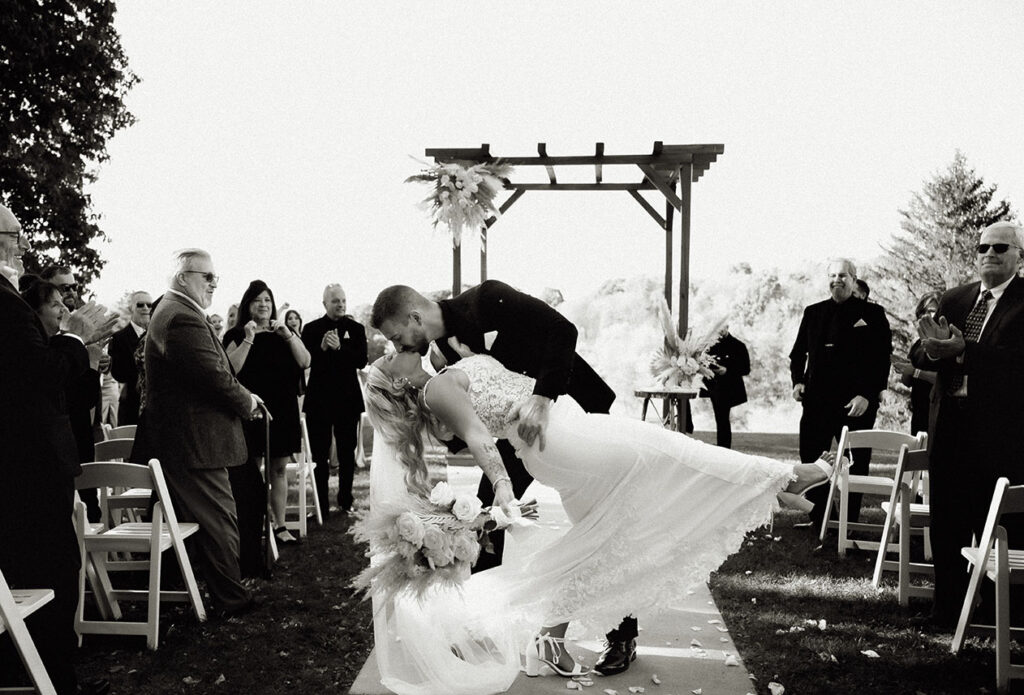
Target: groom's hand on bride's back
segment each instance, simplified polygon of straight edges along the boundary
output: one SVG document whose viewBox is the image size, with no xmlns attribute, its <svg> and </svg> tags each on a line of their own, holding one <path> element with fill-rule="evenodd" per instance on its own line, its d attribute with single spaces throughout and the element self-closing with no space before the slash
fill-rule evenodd
<svg viewBox="0 0 1024 695">
<path fill-rule="evenodd" d="M 517 434 L 529 446 L 538 440 L 539 451 L 543 451 L 546 443 L 545 436 L 551 399 L 533 393 L 528 399 L 518 406 L 518 410 L 515 415 L 518 419 Z"/>
</svg>

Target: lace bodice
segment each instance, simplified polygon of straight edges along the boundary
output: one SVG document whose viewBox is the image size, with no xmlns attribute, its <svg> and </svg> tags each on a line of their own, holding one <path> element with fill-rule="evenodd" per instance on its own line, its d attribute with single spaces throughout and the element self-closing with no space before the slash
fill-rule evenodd
<svg viewBox="0 0 1024 695">
<path fill-rule="evenodd" d="M 509 423 L 509 415 L 512 407 L 532 394 L 535 383 L 535 379 L 506 369 L 496 360 L 488 355 L 475 355 L 461 360 L 448 368 L 463 371 L 469 378 L 468 393 L 475 412 L 487 428 L 489 433 L 496 438 L 504 438 Z"/>
</svg>

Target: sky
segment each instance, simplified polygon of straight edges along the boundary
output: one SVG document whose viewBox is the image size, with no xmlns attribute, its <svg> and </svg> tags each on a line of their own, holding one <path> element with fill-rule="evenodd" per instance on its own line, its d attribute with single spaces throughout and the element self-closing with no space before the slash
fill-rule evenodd
<svg viewBox="0 0 1024 695">
<path fill-rule="evenodd" d="M 757 268 L 795 268 L 841 255 L 868 262 L 899 227 L 899 209 L 961 149 L 971 166 L 1019 209 L 1024 205 L 1024 21 L 1024 4 L 1017 2 L 622 2 L 402 3 L 122 0 L 115 21 L 132 70 L 142 79 L 126 100 L 138 123 L 117 134 L 89 192 L 109 241 L 98 245 L 107 264 L 92 288 L 100 300 L 113 303 L 127 290 L 163 291 L 176 249 L 195 245 L 210 251 L 221 280 L 212 309 L 223 313 L 255 277 L 267 281 L 278 299 L 317 316 L 324 285 L 340 281 L 352 307 L 372 302 L 378 290 L 396 282 L 431 291 L 451 286 L 451 242 L 418 205 L 429 189 L 403 180 L 422 169 L 425 148 L 489 146 L 493 155 L 532 155 L 541 141 L 552 155 L 591 154 L 599 141 L 607 154 L 649 153 L 656 139 L 668 144 L 723 143 L 726 150 L 692 189 L 691 275 L 698 282 L 743 261 Z M 490 231 L 488 274 L 534 294 L 555 287 L 569 299 L 583 297 L 611 278 L 664 273 L 664 232 L 626 193 L 528 192 Z M 478 245 L 468 238 L 463 253 L 463 281 L 479 280 Z M 605 180 L 640 181 L 640 171 L 606 168 Z M 562 181 L 585 180 L 569 170 L 557 171 Z"/>
</svg>

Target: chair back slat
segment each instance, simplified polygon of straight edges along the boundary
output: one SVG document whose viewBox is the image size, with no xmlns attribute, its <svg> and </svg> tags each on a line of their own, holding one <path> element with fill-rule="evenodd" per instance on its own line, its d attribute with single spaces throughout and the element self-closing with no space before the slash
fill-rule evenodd
<svg viewBox="0 0 1024 695">
<path fill-rule="evenodd" d="M 165 478 L 163 474 L 161 465 L 157 459 L 154 458 L 149 460 L 149 465 L 152 475 L 152 489 L 156 491 L 158 502 L 162 505 L 163 513 L 166 518 L 168 524 L 177 529 L 178 523 Z"/>
<path fill-rule="evenodd" d="M 1000 516 L 1008 514 L 1016 514 L 1024 512 L 1024 485 L 1018 486 L 1008 486 L 1003 493 L 1000 509 Z M 1024 547 L 1020 539 L 1015 539 L 1019 547 Z"/>
<path fill-rule="evenodd" d="M 101 441 L 95 443 L 95 460 L 100 461 L 113 461 L 120 460 L 127 461 L 130 457 L 132 449 L 134 443 L 134 439 L 128 438 L 117 438 Z"/>
<path fill-rule="evenodd" d="M 912 450 L 924 448 L 923 440 L 921 435 L 912 435 L 902 432 L 883 430 L 849 430 L 845 425 L 840 436 L 839 449 L 843 451 L 853 448 L 865 448 L 882 449 L 897 452 L 904 443 Z"/>
<path fill-rule="evenodd" d="M 104 461 L 82 464 L 82 473 L 75 478 L 75 486 L 77 490 L 92 488 L 120 487 L 129 488 L 137 487 L 152 489 L 154 477 L 148 466 L 128 463 Z"/>
<path fill-rule="evenodd" d="M 114 427 L 107 431 L 107 439 L 127 438 L 132 439 L 136 436 L 137 425 L 123 425 L 122 426 Z"/>
</svg>

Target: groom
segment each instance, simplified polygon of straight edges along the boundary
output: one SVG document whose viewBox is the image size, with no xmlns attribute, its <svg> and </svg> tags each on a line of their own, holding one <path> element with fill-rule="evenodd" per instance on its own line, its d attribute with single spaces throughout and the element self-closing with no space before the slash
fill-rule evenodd
<svg viewBox="0 0 1024 695">
<path fill-rule="evenodd" d="M 451 365 L 462 357 L 445 339 L 455 338 L 475 354 L 489 354 L 507 368 L 536 379 L 535 391 L 519 412 L 518 434 L 530 446 L 537 438 L 542 450 L 550 405 L 559 395 L 568 394 L 588 413 L 607 413 L 616 395 L 586 361 L 575 352 L 577 335 L 576 327 L 552 307 L 499 281 L 488 280 L 451 299 L 433 302 L 407 286 L 395 285 L 382 290 L 374 303 L 371 322 L 399 351 L 415 351 L 424 356 L 433 340 Z M 594 668 L 605 676 L 626 671 L 636 655 L 637 619 L 627 616 L 617 628 L 606 635 L 606 646 Z M 498 440 L 497 446 L 512 483 L 515 496 L 519 499 L 533 480 L 507 440 Z M 504 534 L 494 534 L 494 555 L 482 553 L 475 569 L 480 571 L 501 563 Z M 484 477 L 477 494 L 486 506 L 493 501 L 493 490 Z M 496 337 L 488 349 L 484 335 L 495 332 Z"/>
</svg>

